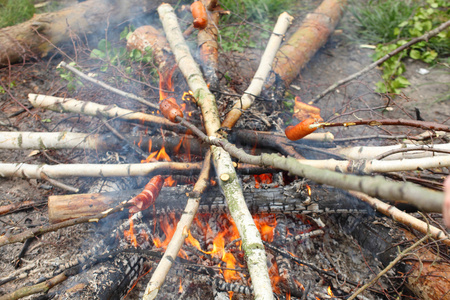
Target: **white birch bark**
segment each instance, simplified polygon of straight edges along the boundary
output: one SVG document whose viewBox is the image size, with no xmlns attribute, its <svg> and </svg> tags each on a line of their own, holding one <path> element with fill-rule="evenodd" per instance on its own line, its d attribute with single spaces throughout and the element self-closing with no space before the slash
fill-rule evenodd
<svg viewBox="0 0 450 300">
<path fill-rule="evenodd" d="M 279 17 L 268 42 L 266 48 L 260 61 L 260 64 L 249 86 L 240 100 L 236 102 L 231 111 L 227 115 L 222 125 L 227 127 L 232 128 L 242 114 L 242 110 L 247 110 L 252 104 L 255 98 L 260 95 L 265 81 L 272 67 L 273 61 L 288 28 L 294 18 L 284 11 Z"/>
<path fill-rule="evenodd" d="M 364 146 L 356 147 L 340 148 L 330 151 L 331 153 L 342 155 L 348 159 L 355 160 L 368 159 L 372 159 L 379 155 L 383 154 L 389 151 L 405 148 L 415 147 L 418 145 L 408 144 L 397 144 L 399 145 L 385 146 Z M 428 151 L 412 151 L 408 152 L 404 152 L 393 154 L 388 156 L 383 160 L 393 160 L 426 157 L 448 155 L 443 153 Z M 427 145 L 428 148 L 433 149 L 438 149 L 450 151 L 450 144 L 436 144 L 434 145 Z"/>
<path fill-rule="evenodd" d="M 302 164 L 322 169 L 324 169 L 346 173 L 362 173 L 366 174 L 375 173 L 381 173 L 405 171 L 411 171 L 423 169 L 428 169 L 446 167 L 450 167 L 450 155 L 440 156 L 411 159 L 389 160 L 356 160 L 346 161 L 330 159 L 328 160 L 297 160 Z"/>
<path fill-rule="evenodd" d="M 165 252 L 153 274 L 148 284 L 150 290 L 152 291 L 148 298 L 155 298 L 158 293 L 160 288 L 164 282 L 167 275 L 188 235 L 191 225 L 198 210 L 201 198 L 201 196 L 196 197 L 189 197 L 186 206 L 180 219 L 177 224 L 175 232 L 167 247 Z M 208 183 L 211 159 L 210 161 L 210 152 L 208 152 L 203 163 L 203 167 L 198 180 L 195 185 L 191 194 L 201 195 L 207 187 Z"/>
<path fill-rule="evenodd" d="M 84 133 L 62 132 L 0 132 L 0 149 L 36 149 L 40 150 L 53 149 L 71 149 L 75 148 L 82 149 L 97 149 L 97 135 L 91 135 Z"/>
<path fill-rule="evenodd" d="M 138 176 L 145 176 L 157 171 L 161 174 L 170 174 L 171 172 L 187 170 L 192 171 L 199 171 L 201 167 L 201 163 L 187 163 L 165 162 L 153 162 L 155 163 L 133 164 L 69 164 L 47 165 L 37 165 L 21 163 L 0 163 L 0 177 L 18 177 L 32 179 L 42 179 L 42 173 L 51 178 L 62 178 L 78 176 L 87 177 L 115 177 Z"/>
<path fill-rule="evenodd" d="M 267 268 L 265 250 L 259 233 L 245 202 L 240 184 L 232 163 L 230 155 L 221 148 L 212 146 L 211 149 L 214 163 L 219 179 L 219 183 L 225 195 L 226 199 L 231 215 L 235 222 L 238 230 L 242 239 L 242 247 L 245 253 L 254 291 L 255 299 L 273 299 L 273 294 Z M 185 42 L 181 31 L 178 25 L 177 18 L 171 6 L 167 4 L 163 4 L 159 6 L 158 10 L 166 35 L 179 67 L 187 81 L 190 88 L 193 92 L 199 106 L 201 107 L 205 126 L 208 136 L 215 136 L 221 125 L 215 100 L 214 95 L 209 91 L 198 66 L 193 59 Z M 150 297 L 151 292 L 149 284 L 144 295 L 144 299 L 155 299 Z"/>
<path fill-rule="evenodd" d="M 174 124 L 165 118 L 121 108 L 114 104 L 108 106 L 87 101 L 83 101 L 69 98 L 62 98 L 50 96 L 34 94 L 29 94 L 28 97 L 30 102 L 34 107 L 46 109 L 62 113 L 65 112 L 77 113 L 92 116 L 97 116 L 99 115 L 110 118 L 119 118 L 125 120 L 155 123 L 167 126 L 173 126 Z"/>
</svg>

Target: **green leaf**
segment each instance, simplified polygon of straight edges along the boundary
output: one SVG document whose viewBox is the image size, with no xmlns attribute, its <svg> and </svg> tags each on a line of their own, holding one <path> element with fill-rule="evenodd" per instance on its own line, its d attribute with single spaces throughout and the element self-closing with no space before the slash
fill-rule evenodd
<svg viewBox="0 0 450 300">
<path fill-rule="evenodd" d="M 412 59 L 416 59 L 417 60 L 421 58 L 421 54 L 420 51 L 413 49 L 410 52 L 410 56 Z"/>
<path fill-rule="evenodd" d="M 405 87 L 410 85 L 410 83 L 406 78 L 402 76 L 398 76 L 395 80 L 399 85 L 397 86 L 400 88 Z"/>
<path fill-rule="evenodd" d="M 91 51 L 90 58 L 99 59 L 104 59 L 106 57 L 106 53 L 105 53 L 102 51 L 98 49 L 94 49 Z"/>
<path fill-rule="evenodd" d="M 103 65 L 100 69 L 101 72 L 107 72 L 108 68 L 108 65 Z"/>
</svg>

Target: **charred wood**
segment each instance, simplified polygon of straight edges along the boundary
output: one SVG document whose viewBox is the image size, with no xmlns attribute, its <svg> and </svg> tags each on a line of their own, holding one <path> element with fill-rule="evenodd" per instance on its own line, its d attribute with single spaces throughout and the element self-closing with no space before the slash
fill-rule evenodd
<svg viewBox="0 0 450 300">
<path fill-rule="evenodd" d="M 365 214 L 372 211 L 370 207 L 347 193 L 338 189 L 314 187 L 311 197 L 307 195 L 306 190 L 299 186 L 295 187 L 264 189 L 250 189 L 244 193 L 247 204 L 250 210 L 254 212 L 263 211 L 274 213 L 276 212 L 309 214 L 332 213 L 361 213 Z M 48 202 L 49 217 L 51 222 L 55 223 L 70 219 L 105 211 L 119 202 L 134 197 L 142 190 L 129 190 L 127 191 L 89 194 L 61 195 L 50 196 Z M 159 199 L 155 204 L 157 210 L 163 208 L 181 210 L 185 204 L 190 188 L 185 186 L 181 186 L 174 188 L 162 188 Z M 205 212 L 215 210 L 227 211 L 224 196 L 219 192 L 217 186 L 209 189 L 202 195 L 201 210 Z"/>
</svg>

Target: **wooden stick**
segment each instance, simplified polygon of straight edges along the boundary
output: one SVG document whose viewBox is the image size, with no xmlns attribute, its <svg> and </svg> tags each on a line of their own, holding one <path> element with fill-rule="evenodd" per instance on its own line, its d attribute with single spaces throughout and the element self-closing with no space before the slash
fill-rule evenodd
<svg viewBox="0 0 450 300">
<path fill-rule="evenodd" d="M 59 112 L 68 112 L 77 113 L 97 117 L 99 114 L 105 117 L 112 118 L 119 118 L 123 120 L 133 121 L 141 123 L 155 123 L 167 128 L 172 128 L 177 125 L 162 117 L 156 116 L 121 108 L 114 104 L 108 106 L 86 101 L 82 101 L 69 98 L 62 98 L 50 96 L 33 94 L 29 94 L 28 97 L 31 104 L 35 107 L 47 109 Z"/>
<path fill-rule="evenodd" d="M 429 233 L 432 238 L 442 241 L 446 245 L 450 246 L 450 238 L 445 232 L 418 219 L 400 210 L 393 206 L 383 202 L 378 199 L 369 196 L 365 194 L 360 192 L 350 191 L 351 194 L 372 206 L 376 210 L 382 213 L 396 221 L 414 229 L 424 234 Z"/>
<path fill-rule="evenodd" d="M 378 126 L 388 125 L 399 126 L 407 126 L 420 128 L 426 130 L 435 130 L 447 132 L 450 132 L 450 126 L 448 125 L 431 122 L 414 120 L 398 119 L 382 119 L 378 120 L 359 120 L 347 122 L 322 123 L 317 123 L 308 126 L 312 129 L 316 128 L 335 127 L 346 127 L 359 125 Z"/>
<path fill-rule="evenodd" d="M 286 12 L 283 12 L 279 17 L 268 42 L 264 53 L 260 60 L 260 64 L 252 80 L 250 85 L 244 93 L 244 94 L 235 104 L 222 123 L 222 127 L 232 128 L 242 114 L 244 110 L 248 109 L 252 104 L 256 96 L 259 96 L 262 90 L 264 83 L 272 68 L 271 67 L 278 49 L 290 24 L 292 23 L 293 17 Z"/>
<path fill-rule="evenodd" d="M 188 163 L 166 162 L 153 162 L 155 163 L 131 164 L 119 164 L 115 165 L 101 164 L 70 164 L 48 165 L 35 165 L 20 163 L 0 163 L 0 177 L 18 177 L 32 179 L 42 179 L 42 172 L 52 178 L 62 178 L 75 176 L 94 177 L 115 177 L 138 176 L 147 176 L 157 171 L 161 174 L 171 174 L 186 171 L 190 173 L 200 171 L 201 163 Z"/>
<path fill-rule="evenodd" d="M 175 232 L 165 251 L 163 256 L 152 276 L 147 286 L 146 290 L 150 290 L 152 294 L 149 295 L 150 298 L 155 298 L 169 271 L 175 261 L 182 246 L 185 240 L 188 236 L 188 232 L 199 207 L 202 192 L 203 193 L 208 186 L 209 172 L 210 172 L 211 156 L 209 150 L 204 161 L 203 166 L 198 179 L 194 186 L 191 196 L 188 200 L 182 216 L 177 224 Z"/>
</svg>

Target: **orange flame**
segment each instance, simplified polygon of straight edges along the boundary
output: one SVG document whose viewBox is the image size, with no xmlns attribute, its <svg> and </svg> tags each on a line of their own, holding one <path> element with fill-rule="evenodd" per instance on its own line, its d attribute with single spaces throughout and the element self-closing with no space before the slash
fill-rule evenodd
<svg viewBox="0 0 450 300">
<path fill-rule="evenodd" d="M 136 249 L 138 246 L 138 244 L 137 239 L 134 233 L 134 225 L 130 215 L 130 229 L 128 230 L 124 230 L 124 235 L 125 239 L 130 241 Z"/>
<path fill-rule="evenodd" d="M 172 82 L 172 76 L 177 66 L 175 64 L 174 67 L 166 72 L 167 73 L 160 73 L 158 69 L 159 80 L 160 98 L 160 102 L 168 97 L 167 91 L 173 92 L 174 90 Z"/>
<path fill-rule="evenodd" d="M 332 297 L 334 297 L 334 295 L 332 291 L 331 286 L 328 286 L 327 291 L 328 295 Z"/>
<path fill-rule="evenodd" d="M 306 188 L 307 190 L 308 196 L 311 196 L 312 193 L 311 188 L 310 186 L 306 184 Z"/>
<path fill-rule="evenodd" d="M 180 277 L 179 284 L 179 288 L 178 292 L 180 295 L 183 291 L 182 281 Z"/>
<path fill-rule="evenodd" d="M 270 173 L 264 173 L 266 174 L 254 175 L 255 181 L 255 188 L 260 188 L 260 185 L 263 184 L 269 184 L 273 182 L 273 175 Z"/>
<path fill-rule="evenodd" d="M 254 221 L 260 233 L 263 240 L 268 242 L 272 242 L 274 237 L 274 230 L 277 224 L 277 222 L 274 214 L 262 213 L 254 216 Z"/>
</svg>

